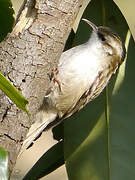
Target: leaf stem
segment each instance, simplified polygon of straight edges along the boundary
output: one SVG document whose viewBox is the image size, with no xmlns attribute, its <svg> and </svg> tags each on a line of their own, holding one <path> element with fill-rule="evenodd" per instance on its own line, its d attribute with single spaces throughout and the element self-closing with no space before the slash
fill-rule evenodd
<svg viewBox="0 0 135 180">
<path fill-rule="evenodd" d="M 107 144 L 108 158 L 108 174 L 109 178 L 107 179 L 110 179 L 111 163 L 111 159 L 110 161 L 111 158 L 110 149 L 110 112 L 109 103 L 110 105 L 109 100 L 109 89 L 108 84 L 105 89 L 105 115 L 106 121 L 107 135 Z"/>
<path fill-rule="evenodd" d="M 110 112 L 109 103 L 110 105 L 109 100 L 109 89 L 108 84 L 105 89 L 105 117 L 106 121 L 107 135 L 107 143 L 108 159 L 108 179 L 110 179 L 111 175 L 110 176 L 111 166 L 111 162 L 110 157 L 111 159 L 110 148 Z M 107 22 L 106 19 L 107 15 L 105 6 L 106 4 L 106 0 L 101 0 L 102 12 L 102 22 L 103 26 L 106 26 Z"/>
</svg>

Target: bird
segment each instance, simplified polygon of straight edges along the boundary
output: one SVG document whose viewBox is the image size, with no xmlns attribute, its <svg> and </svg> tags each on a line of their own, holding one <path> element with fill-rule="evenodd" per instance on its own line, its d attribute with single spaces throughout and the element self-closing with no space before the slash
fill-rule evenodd
<svg viewBox="0 0 135 180">
<path fill-rule="evenodd" d="M 81 19 L 84 21 L 92 28 L 92 32 L 87 42 L 72 48 L 62 53 L 60 58 L 56 69 L 52 71 L 50 78 L 50 85 L 44 97 L 43 102 L 41 106 L 35 116 L 36 120 L 34 124 L 30 128 L 25 140 L 24 141 L 22 147 L 22 151 L 29 148 L 33 142 L 42 132 L 47 130 L 55 126 L 72 115 L 76 112 L 80 110 L 88 103 L 93 100 L 101 93 L 108 83 L 111 77 L 116 71 L 125 58 L 126 51 L 123 43 L 119 36 L 112 32 L 112 30 L 108 27 L 101 26 L 97 26 L 90 21 L 86 19 Z"/>
</svg>

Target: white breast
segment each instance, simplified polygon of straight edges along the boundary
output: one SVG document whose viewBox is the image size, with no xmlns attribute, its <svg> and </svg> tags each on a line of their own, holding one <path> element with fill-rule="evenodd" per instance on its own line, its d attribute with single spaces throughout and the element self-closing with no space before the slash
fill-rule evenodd
<svg viewBox="0 0 135 180">
<path fill-rule="evenodd" d="M 78 85 L 80 85 L 80 83 L 84 83 L 81 85 L 86 86 L 90 86 L 94 81 L 98 74 L 99 66 L 100 61 L 97 58 L 94 53 L 87 51 L 83 51 L 79 54 L 75 53 L 67 59 L 64 61 L 60 63 L 58 68 L 59 70 L 59 77 L 63 83 L 73 83 L 77 86 Z"/>
</svg>

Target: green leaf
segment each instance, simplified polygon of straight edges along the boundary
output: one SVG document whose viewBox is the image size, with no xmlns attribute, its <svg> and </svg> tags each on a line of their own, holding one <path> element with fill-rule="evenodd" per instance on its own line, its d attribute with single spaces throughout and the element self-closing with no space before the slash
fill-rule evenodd
<svg viewBox="0 0 135 180">
<path fill-rule="evenodd" d="M 134 68 L 135 64 L 133 57 L 135 57 L 135 44 L 132 38 L 129 45 L 128 54 L 125 72 L 125 77 L 123 82 L 116 94 L 112 97 L 111 104 L 110 128 L 111 153 L 111 168 L 112 180 L 118 179 L 121 180 L 134 179 L 135 175 L 134 166 L 135 168 L 135 150 L 134 152 L 135 146 L 134 140 L 135 134 L 134 128 L 135 124 L 135 113 L 134 109 L 135 103 L 135 98 L 134 94 L 135 90 L 135 85 L 133 82 L 133 78 L 135 74 Z"/>
<path fill-rule="evenodd" d="M 8 180 L 9 175 L 8 168 L 8 154 L 1 146 L 0 149 L 0 180 Z"/>
<path fill-rule="evenodd" d="M 112 94 L 115 95 L 118 91 L 123 82 L 125 78 L 126 73 L 126 69 L 127 57 L 127 53 L 124 61 L 119 68 L 115 84 L 113 90 Z M 130 30 L 128 30 L 125 43 L 126 52 L 128 52 L 128 48 L 131 36 Z"/>
<path fill-rule="evenodd" d="M 13 102 L 21 109 L 28 113 L 26 106 L 28 103 L 27 99 L 23 98 L 25 97 L 23 96 L 22 95 L 9 81 L 0 73 L 0 88 Z"/>
<path fill-rule="evenodd" d="M 42 156 L 30 170 L 25 176 L 23 179 L 24 180 L 36 180 L 50 173 L 58 168 L 64 164 L 64 159 L 63 146 L 63 142 L 61 141 L 59 142 L 52 147 L 45 153 Z"/>
<path fill-rule="evenodd" d="M 135 30 L 134 26 L 135 28 L 134 13 L 135 1 L 133 0 L 124 1 L 122 0 L 115 0 L 113 1 L 117 4 L 124 16 L 127 21 L 128 24 L 131 32 L 133 36 L 134 40 L 135 40 Z"/>
<path fill-rule="evenodd" d="M 108 155 L 107 140 L 107 127 L 105 117 L 103 99 L 104 101 L 104 97 L 103 95 L 99 97 L 93 102 L 92 102 L 85 108 L 80 112 L 74 115 L 71 119 L 64 122 L 65 139 L 64 144 L 64 149 L 66 162 L 66 166 L 69 179 L 72 180 L 81 180 L 85 179 L 100 180 L 107 180 L 108 166 L 108 158 L 107 153 Z"/>
<path fill-rule="evenodd" d="M 0 41 L 2 41 L 5 37 L 7 34 L 8 33 L 12 31 L 13 23 L 14 25 L 14 20 L 13 16 L 14 12 L 12 8 L 12 4 L 10 0 L 1 0 L 0 3 Z"/>
</svg>

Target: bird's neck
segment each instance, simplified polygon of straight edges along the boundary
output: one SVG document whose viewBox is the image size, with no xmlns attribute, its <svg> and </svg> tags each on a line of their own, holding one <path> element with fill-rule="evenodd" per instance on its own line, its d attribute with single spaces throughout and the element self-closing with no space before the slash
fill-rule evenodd
<svg viewBox="0 0 135 180">
<path fill-rule="evenodd" d="M 88 51 L 90 51 L 97 55 L 97 56 L 100 55 L 98 56 L 103 55 L 104 55 L 104 47 L 103 49 L 102 44 L 99 39 L 96 33 L 94 32 L 92 32 L 91 36 L 86 44 L 88 49 L 90 50 Z"/>
</svg>

